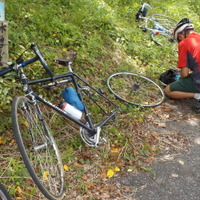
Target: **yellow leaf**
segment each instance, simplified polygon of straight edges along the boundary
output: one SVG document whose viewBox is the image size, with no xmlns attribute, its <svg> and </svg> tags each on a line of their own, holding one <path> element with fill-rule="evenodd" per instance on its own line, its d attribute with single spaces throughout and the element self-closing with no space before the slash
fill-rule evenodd
<svg viewBox="0 0 200 200">
<path fill-rule="evenodd" d="M 31 127 L 30 126 L 28 121 L 23 121 L 22 124 L 27 128 Z"/>
<path fill-rule="evenodd" d="M 143 118 L 138 118 L 139 123 L 140 122 L 143 122 Z"/>
<path fill-rule="evenodd" d="M 2 137 L 0 137 L 0 145 L 4 143 L 4 138 Z"/>
<path fill-rule="evenodd" d="M 43 174 L 43 180 L 46 181 L 48 180 L 49 171 L 44 171 Z"/>
<path fill-rule="evenodd" d="M 64 51 L 67 51 L 67 49 L 65 48 L 61 49 Z"/>
<path fill-rule="evenodd" d="M 69 171 L 69 167 L 66 165 L 63 166 L 64 170 Z"/>
<path fill-rule="evenodd" d="M 117 167 L 115 167 L 115 171 L 119 171 L 121 170 Z"/>
<path fill-rule="evenodd" d="M 118 148 L 113 148 L 111 151 L 111 153 L 118 153 L 119 152 Z"/>
<path fill-rule="evenodd" d="M 9 146 L 13 146 L 15 142 L 15 140 L 13 138 L 9 144 Z"/>
<path fill-rule="evenodd" d="M 115 172 L 111 169 L 110 168 L 107 172 L 107 177 L 109 178 L 113 177 Z"/>
<path fill-rule="evenodd" d="M 45 175 L 49 175 L 49 171 L 44 171 L 43 175 L 44 174 Z"/>
<path fill-rule="evenodd" d="M 21 187 L 19 185 L 16 189 L 16 193 L 18 197 L 18 198 L 22 198 L 19 196 L 22 196 L 22 192 L 23 194 Z"/>
</svg>

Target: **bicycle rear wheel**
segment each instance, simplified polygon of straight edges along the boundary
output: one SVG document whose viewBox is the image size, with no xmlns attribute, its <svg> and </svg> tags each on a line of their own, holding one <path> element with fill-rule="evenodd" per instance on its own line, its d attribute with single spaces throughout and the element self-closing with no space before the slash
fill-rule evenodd
<svg viewBox="0 0 200 200">
<path fill-rule="evenodd" d="M 29 172 L 35 183 L 43 194 L 49 199 L 53 200 L 62 199 L 64 194 L 64 172 L 61 158 L 56 144 L 53 137 L 50 132 L 46 123 L 45 122 L 40 110 L 39 106 L 31 101 L 27 98 L 23 96 L 19 96 L 14 99 L 12 106 L 12 121 L 14 134 L 23 160 Z"/>
<path fill-rule="evenodd" d="M 127 72 L 119 72 L 111 75 L 107 80 L 107 84 L 110 91 L 119 99 L 127 103 L 138 106 L 145 107 L 154 107 L 160 105 L 164 100 L 165 96 L 163 91 L 160 86 L 150 79 L 144 76 L 135 73 Z"/>
</svg>

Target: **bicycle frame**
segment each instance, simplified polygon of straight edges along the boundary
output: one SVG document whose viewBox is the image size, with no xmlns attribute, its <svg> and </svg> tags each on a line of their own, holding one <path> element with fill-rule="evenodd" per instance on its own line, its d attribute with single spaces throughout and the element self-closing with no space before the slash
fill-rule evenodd
<svg viewBox="0 0 200 200">
<path fill-rule="evenodd" d="M 166 36 L 169 35 L 171 36 L 172 34 L 172 30 L 164 28 L 163 26 L 159 24 L 159 21 L 166 21 L 163 19 L 157 19 L 153 17 L 150 18 L 146 17 L 141 17 L 139 18 L 145 21 L 145 26 L 140 26 L 138 27 L 146 31 L 147 31 L 147 30 L 153 33 L 154 34 L 161 34 Z M 148 26 L 148 22 L 151 22 L 153 26 L 153 28 L 149 28 Z"/>
<path fill-rule="evenodd" d="M 69 59 L 63 63 L 67 65 L 69 72 L 66 74 L 55 76 L 54 75 L 45 61 L 36 44 L 32 44 L 30 48 L 31 49 L 32 49 L 36 56 L 26 61 L 23 61 L 20 56 L 17 60 L 16 59 L 17 64 L 12 64 L 14 63 L 9 64 L 10 67 L 4 70 L 0 71 L 0 76 L 2 76 L 12 71 L 17 71 L 19 79 L 22 83 L 24 93 L 25 92 L 26 96 L 30 97 L 31 100 L 35 101 L 39 101 L 43 103 L 57 112 L 75 123 L 84 129 L 87 130 L 90 136 L 94 136 L 98 132 L 97 136 L 99 137 L 99 133 L 102 126 L 106 124 L 106 122 L 112 118 L 116 113 L 119 109 L 119 106 L 118 106 L 97 90 L 94 88 L 80 77 L 74 73 L 71 67 L 71 60 L 73 60 L 74 59 Z M 46 100 L 32 90 L 29 86 L 32 85 L 40 83 L 44 83 L 45 82 L 49 82 L 49 86 L 48 84 L 47 87 L 56 86 L 57 84 L 68 83 L 72 83 L 78 95 L 84 106 L 84 110 L 86 123 L 83 123 L 82 121 L 75 118 L 69 114 L 68 114 L 60 108 L 52 103 Z M 77 80 L 79 80 L 83 82 L 86 86 L 90 88 L 96 93 L 106 100 L 108 104 L 109 103 L 112 104 L 115 108 L 109 115 L 109 116 L 104 119 L 99 123 L 98 122 L 98 126 L 95 126 L 91 119 L 86 103 L 84 101 L 82 93 L 83 88 L 79 85 Z M 23 67 L 24 67 L 38 60 L 49 75 L 49 78 L 40 79 L 36 80 L 29 81 L 25 74 L 24 75 Z M 56 80 L 63 79 L 64 77 L 65 81 L 61 80 L 60 82 Z M 102 107 L 99 104 L 98 107 Z M 96 141 L 98 142 L 98 137 Z"/>
<path fill-rule="evenodd" d="M 77 82 L 76 79 L 80 80 L 106 100 L 114 106 L 117 108 L 112 112 L 110 116 L 106 117 L 99 125 L 98 123 L 98 127 L 102 127 L 105 123 L 113 117 L 119 109 L 119 107 L 111 101 L 105 96 L 103 95 L 80 77 L 74 73 L 70 72 L 70 73 L 57 76 L 54 76 L 54 81 L 57 80 L 61 79 L 66 78 L 66 84 L 70 82 L 72 82 L 75 87 L 78 94 L 80 98 L 84 105 L 85 118 L 88 123 L 87 125 L 84 123 L 78 120 L 72 116 L 68 114 L 60 108 L 57 106 L 46 100 L 37 94 L 33 91 L 29 89 L 26 93 L 27 93 L 27 96 L 33 95 L 36 99 L 37 100 L 43 103 L 57 112 L 65 117 L 69 119 L 81 127 L 85 129 L 92 134 L 91 135 L 91 136 L 95 135 L 97 131 L 91 119 L 90 115 L 88 111 L 87 106 L 84 102 L 82 94 L 82 89 Z M 27 82 L 27 85 L 32 85 L 45 82 L 51 82 L 52 84 L 52 79 L 50 76 L 49 78 L 41 79 L 30 81 Z M 56 82 L 57 85 L 60 82 Z M 62 83 L 64 82 L 63 80 Z M 70 77 L 70 81 L 69 79 Z"/>
<path fill-rule="evenodd" d="M 170 43 L 174 43 L 175 42 L 173 38 L 173 24 L 170 22 L 174 21 L 175 24 L 177 22 L 173 19 L 167 16 L 160 14 L 154 14 L 149 17 L 146 16 L 149 8 L 152 9 L 152 8 L 149 4 L 145 3 L 144 2 L 136 14 L 136 20 L 137 22 L 142 21 L 144 25 L 140 25 L 139 23 L 138 27 L 142 29 L 142 31 L 146 32 L 149 31 L 152 39 L 157 45 L 163 45 L 159 43 L 161 42 L 157 42 L 154 38 L 155 35 L 161 35 L 167 38 Z M 150 27 L 149 25 L 150 23 Z"/>
<path fill-rule="evenodd" d="M 101 127 L 105 125 L 107 121 L 113 117 L 120 108 L 99 91 L 94 88 L 82 78 L 74 73 L 70 65 L 72 59 L 64 59 L 64 65 L 68 66 L 68 73 L 60 75 L 54 75 L 45 61 L 36 44 L 32 44 L 30 49 L 34 51 L 36 56 L 24 62 L 20 56 L 16 61 L 16 64 L 10 63 L 8 68 L 0 71 L 0 76 L 2 76 L 13 71 L 17 72 L 18 78 L 21 82 L 23 91 L 25 95 L 15 97 L 12 104 L 12 121 L 13 129 L 16 141 L 23 160 L 33 180 L 45 197 L 49 199 L 62 199 L 64 196 L 65 183 L 64 176 L 64 170 L 60 153 L 55 140 L 54 139 L 54 134 L 58 129 L 57 125 L 54 130 L 53 125 L 59 124 L 60 122 L 64 123 L 67 121 L 59 118 L 61 114 L 67 120 L 80 127 L 79 133 L 84 143 L 90 146 L 96 147 L 106 142 L 106 140 L 100 136 Z M 80 112 L 84 113 L 81 117 L 77 118 L 72 115 L 74 111 L 72 105 L 71 104 L 72 111 L 66 112 L 61 109 L 59 105 L 54 104 L 52 98 L 48 100 L 48 94 L 46 98 L 40 96 L 41 93 L 32 87 L 37 84 L 43 88 L 60 87 L 63 92 L 63 87 L 72 86 L 77 93 L 83 106 Z M 39 61 L 50 77 L 34 80 L 29 80 L 22 68 L 36 61 Z M 93 115 L 88 112 L 93 110 L 95 102 L 95 110 L 99 115 L 98 123 L 94 122 L 96 120 Z M 96 104 L 99 107 L 96 111 Z M 49 109 L 56 112 L 49 112 Z M 105 104 L 101 106 L 102 101 Z M 50 129 L 48 125 L 52 125 Z M 102 110 L 98 111 L 100 107 Z M 57 114 L 59 115 L 57 119 Z M 47 120 L 52 119 L 52 121 Z"/>
</svg>

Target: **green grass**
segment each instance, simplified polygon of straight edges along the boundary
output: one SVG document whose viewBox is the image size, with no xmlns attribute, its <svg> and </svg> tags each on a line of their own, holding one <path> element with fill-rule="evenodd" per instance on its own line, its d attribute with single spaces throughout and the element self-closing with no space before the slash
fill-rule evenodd
<svg viewBox="0 0 200 200">
<path fill-rule="evenodd" d="M 124 104 L 112 96 L 108 91 L 106 84 L 107 77 L 112 73 L 119 71 L 128 71 L 141 73 L 157 81 L 159 75 L 166 69 L 176 66 L 177 55 L 169 49 L 157 46 L 151 41 L 148 33 L 144 33 L 138 29 L 135 20 L 135 14 L 143 1 L 139 0 L 63 0 L 24 0 L 20 1 L 16 0 L 6 0 L 6 19 L 9 24 L 9 55 L 10 61 L 15 59 L 33 42 L 39 45 L 41 50 L 52 70 L 56 74 L 64 73 L 66 69 L 57 65 L 52 61 L 56 58 L 64 56 L 66 50 L 72 50 L 76 51 L 78 55 L 74 63 L 74 71 L 86 78 L 93 86 L 104 89 L 107 95 L 121 107 L 121 111 L 118 113 L 117 121 L 105 127 L 103 131 L 109 140 L 108 145 L 96 149 L 86 147 L 80 139 L 78 133 L 78 129 L 73 128 L 69 134 L 67 125 L 65 130 L 58 136 L 58 140 L 65 164 L 69 165 L 71 170 L 67 181 L 69 188 L 77 191 L 83 194 L 87 194 L 90 189 L 86 183 L 85 178 L 90 178 L 94 182 L 102 182 L 104 174 L 109 167 L 117 165 L 121 166 L 122 170 L 144 170 L 143 165 L 148 158 L 160 151 L 152 134 L 148 135 L 140 132 L 140 127 L 147 123 L 144 115 L 152 109 L 143 109 Z M 2 161 L 0 172 L 1 181 L 6 185 L 13 198 L 20 197 L 24 199 L 38 198 L 38 192 L 31 180 L 22 162 L 12 134 L 10 113 L 11 103 L 14 96 L 22 93 L 20 85 L 15 79 L 15 74 L 9 74 L 0 79 L 0 135 L 1 139 L 0 148 L 0 161 Z M 198 0 L 184 0 L 180 2 L 175 0 L 168 0 L 152 1 L 146 0 L 153 8 L 149 13 L 160 13 L 168 15 L 179 21 L 182 17 L 190 17 L 196 27 L 196 31 L 200 31 L 199 10 Z M 46 76 L 44 69 L 39 64 L 35 64 L 27 69 L 28 76 L 33 79 Z M 91 166 L 91 169 L 84 170 L 78 169 L 76 163 L 81 163 L 85 166 Z M 54 93 L 47 94 L 53 98 L 60 94 L 58 90 Z M 110 151 L 114 148 L 120 149 L 117 156 Z M 16 187 L 22 185 L 23 194 L 19 194 Z M 30 53 L 26 53 L 24 58 L 30 58 L 34 55 Z M 77 176 L 77 181 L 70 177 Z M 94 177 L 90 177 L 90 173 L 94 173 Z M 93 108 L 94 112 L 98 111 Z M 58 123 L 63 124 L 59 120 Z"/>
</svg>

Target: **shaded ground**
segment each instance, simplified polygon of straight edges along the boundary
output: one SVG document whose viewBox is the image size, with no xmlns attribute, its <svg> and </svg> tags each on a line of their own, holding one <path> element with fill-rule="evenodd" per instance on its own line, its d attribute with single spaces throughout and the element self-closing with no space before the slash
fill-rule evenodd
<svg viewBox="0 0 200 200">
<path fill-rule="evenodd" d="M 160 109 L 162 113 L 158 113 L 157 118 L 157 124 L 153 123 L 148 124 L 147 128 L 162 135 L 161 140 L 163 145 L 166 144 L 163 149 L 162 154 L 149 166 L 153 169 L 149 172 L 140 172 L 136 174 L 131 172 L 127 173 L 120 177 L 119 184 L 122 186 L 128 186 L 132 189 L 126 193 L 126 199 L 143 200 L 200 200 L 200 192 L 199 188 L 200 182 L 200 130 L 200 123 L 199 114 L 195 114 L 191 106 L 195 103 L 191 100 L 173 101 L 168 101 L 156 109 Z M 163 112 L 164 109 L 167 112 Z"/>
</svg>

